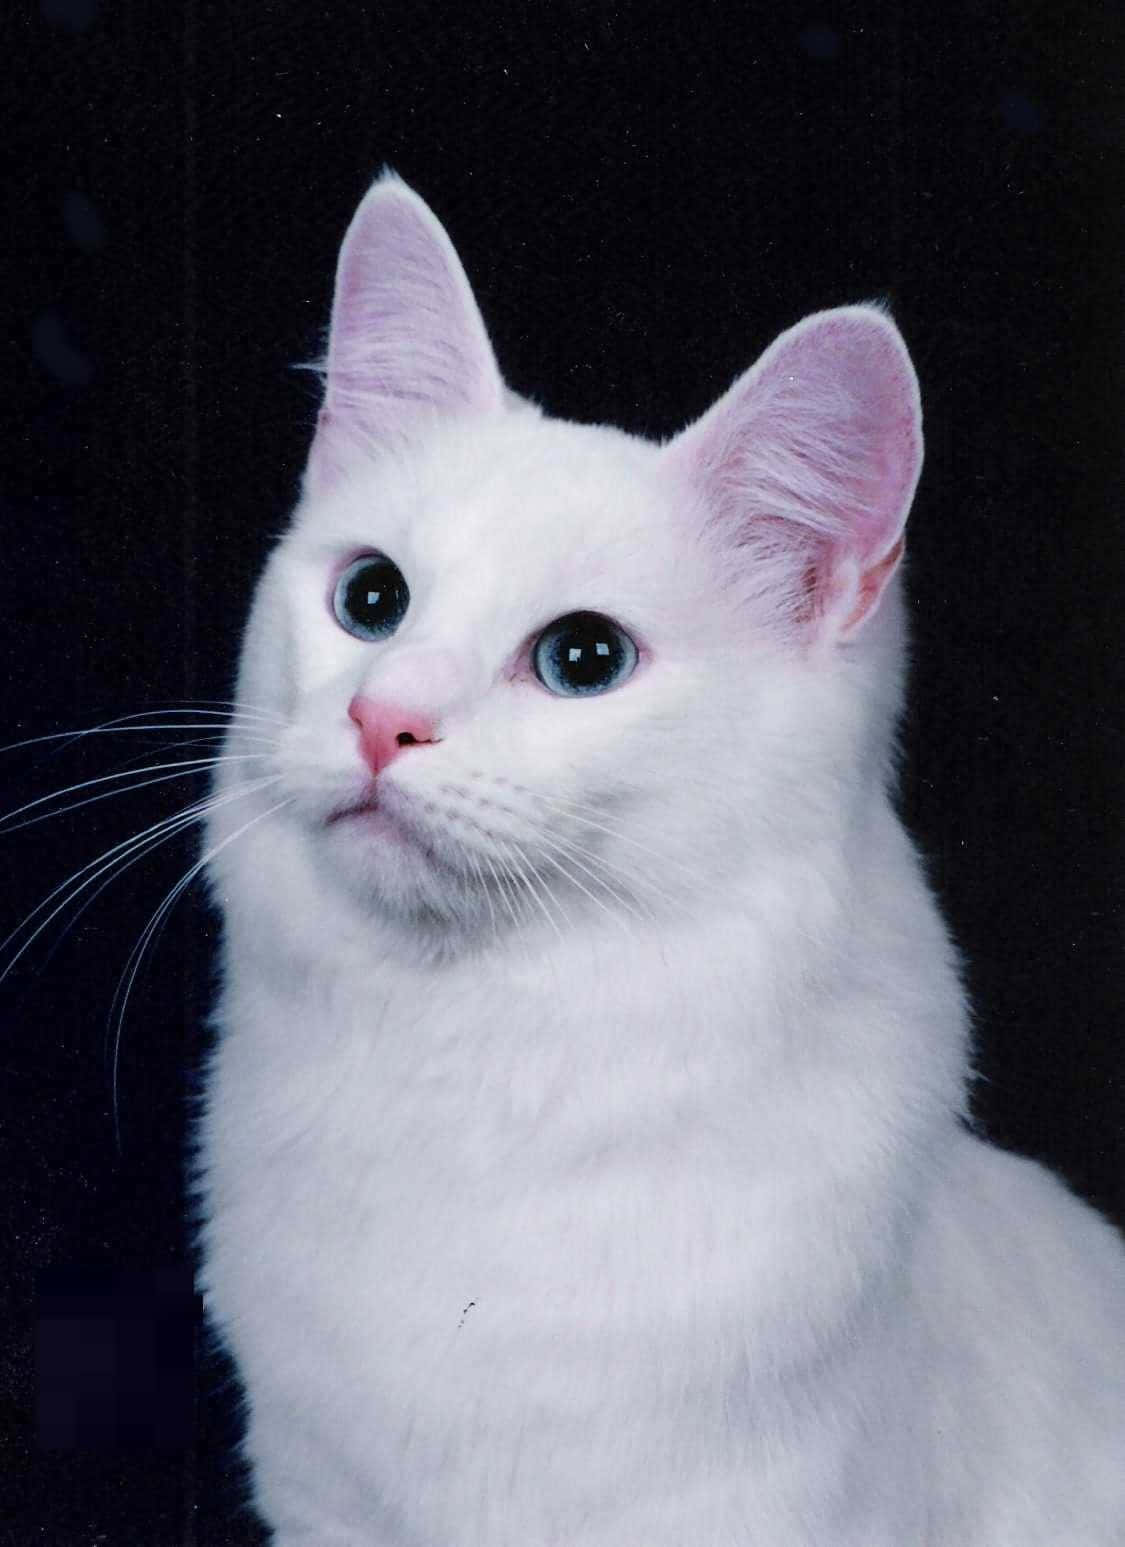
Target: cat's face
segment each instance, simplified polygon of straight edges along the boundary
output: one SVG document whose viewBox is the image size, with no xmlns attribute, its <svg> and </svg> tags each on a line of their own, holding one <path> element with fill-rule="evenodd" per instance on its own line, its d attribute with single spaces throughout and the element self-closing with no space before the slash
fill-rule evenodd
<svg viewBox="0 0 1125 1547">
<path fill-rule="evenodd" d="M 663 448 L 606 428 L 552 422 L 504 391 L 465 278 L 434 216 L 399 183 L 385 179 L 366 199 L 342 252 L 321 420 L 296 521 L 270 561 L 246 635 L 240 695 L 284 727 L 264 762 L 287 834 L 321 887 L 360 910 L 477 931 L 535 924 L 562 931 L 584 913 L 639 919 L 687 905 L 769 854 L 814 840 L 825 811 L 862 772 L 887 626 L 866 627 L 896 564 L 920 455 L 916 386 L 894 327 L 872 308 L 821 314 L 788 335 L 698 424 Z"/>
<path fill-rule="evenodd" d="M 271 567 L 261 663 L 246 695 L 285 716 L 276 764 L 325 871 L 362 897 L 400 909 L 510 913 L 553 908 L 559 924 L 579 904 L 644 913 L 708 861 L 701 848 L 721 823 L 696 824 L 688 791 L 717 804 L 725 799 L 715 745 L 729 746 L 724 686 L 732 671 L 731 630 L 703 550 L 688 540 L 657 448 L 606 430 L 554 423 L 524 409 L 483 425 L 437 428 L 421 450 L 359 468 L 336 491 L 308 501 Z M 437 739 L 365 750 L 357 698 L 405 728 L 430 725 Z M 386 618 L 368 606 L 371 585 L 395 589 Z"/>
</svg>

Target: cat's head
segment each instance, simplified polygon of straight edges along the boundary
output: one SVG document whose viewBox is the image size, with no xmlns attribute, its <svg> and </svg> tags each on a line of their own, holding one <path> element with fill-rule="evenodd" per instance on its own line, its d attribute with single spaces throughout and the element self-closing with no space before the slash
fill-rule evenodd
<svg viewBox="0 0 1125 1547">
<path fill-rule="evenodd" d="M 294 522 L 269 562 L 247 630 L 239 692 L 246 704 L 285 722 L 276 750 L 265 759 L 272 799 L 289 801 L 270 821 L 324 895 L 379 916 L 500 932 L 526 922 L 563 930 L 584 916 L 642 916 L 684 906 L 839 828 L 846 810 L 883 779 L 902 646 L 893 579 L 922 455 L 917 383 L 899 332 L 881 309 L 855 306 L 810 316 L 779 338 L 700 420 L 662 446 L 610 429 L 552 420 L 504 389 L 477 305 L 447 235 L 421 199 L 387 175 L 365 197 L 341 249 L 320 416 Z"/>
</svg>

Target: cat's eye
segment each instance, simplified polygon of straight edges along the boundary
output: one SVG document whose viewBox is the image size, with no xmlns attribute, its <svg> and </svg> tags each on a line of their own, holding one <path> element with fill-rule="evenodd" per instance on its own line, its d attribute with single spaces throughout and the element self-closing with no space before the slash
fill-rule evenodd
<svg viewBox="0 0 1125 1547">
<path fill-rule="evenodd" d="M 638 655 L 636 644 L 616 623 L 602 615 L 591 612 L 575 612 L 556 620 L 544 630 L 532 650 L 532 663 L 539 679 L 548 690 L 561 696 L 577 696 L 604 693 L 626 680 L 636 666 Z"/>
<path fill-rule="evenodd" d="M 354 559 L 340 574 L 333 591 L 332 608 L 336 619 L 347 632 L 362 640 L 373 641 L 386 638 L 397 629 L 409 605 L 409 591 L 404 577 L 396 565 L 383 555 L 370 553 Z"/>
</svg>

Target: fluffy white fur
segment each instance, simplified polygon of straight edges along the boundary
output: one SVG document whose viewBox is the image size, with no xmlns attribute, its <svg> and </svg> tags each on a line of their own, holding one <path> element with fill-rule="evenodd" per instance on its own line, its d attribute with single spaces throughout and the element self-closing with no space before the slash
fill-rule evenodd
<svg viewBox="0 0 1125 1547">
<path fill-rule="evenodd" d="M 255 1501 L 281 1547 L 1104 1547 L 1125 1541 L 1125 1252 L 1113 1229 L 1042 1169 L 984 1145 L 965 1130 L 966 1008 L 949 939 L 888 793 L 905 645 L 896 563 L 921 450 L 916 384 L 898 331 L 873 307 L 820 314 L 785 335 L 701 422 L 662 448 L 612 430 L 551 421 L 504 392 L 466 279 L 435 217 L 397 180 L 383 178 L 363 202 L 342 254 L 322 414 L 301 505 L 263 574 L 246 635 L 238 694 L 275 746 L 234 725 L 229 748 L 276 782 L 252 793 L 228 773 L 211 824 L 211 882 L 226 924 L 219 1035 L 199 1139 L 206 1305 L 246 1379 Z M 641 649 L 634 676 L 602 697 L 554 698 L 533 676 L 528 648 L 547 623 L 576 608 L 610 614 Z M 339 565 L 367 549 L 389 554 L 408 578 L 411 605 L 397 634 L 371 645 L 339 629 L 326 602 Z M 331 814 L 371 791 L 346 707 L 358 690 L 433 715 L 441 741 L 407 748 L 377 779 L 378 817 L 333 823 Z"/>
</svg>

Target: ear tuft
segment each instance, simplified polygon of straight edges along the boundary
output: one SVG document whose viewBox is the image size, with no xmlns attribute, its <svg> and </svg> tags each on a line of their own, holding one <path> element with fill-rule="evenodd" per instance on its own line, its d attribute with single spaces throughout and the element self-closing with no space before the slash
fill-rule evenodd
<svg viewBox="0 0 1125 1547">
<path fill-rule="evenodd" d="M 463 269 L 445 230 L 424 202 L 389 168 L 375 181 L 352 220 L 342 246 L 337 271 L 329 345 L 324 367 L 325 394 L 306 478 L 317 488 L 331 482 L 359 450 L 402 443 L 428 418 L 499 409 L 504 389 L 481 317 Z"/>
<path fill-rule="evenodd" d="M 901 556 L 903 530 L 922 464 L 921 414 L 917 381 L 900 333 L 881 306 L 854 306 L 814 314 L 781 336 L 706 414 L 671 443 L 664 454 L 701 500 L 704 523 L 720 544 L 729 549 L 750 602 L 786 635 L 849 634 L 873 611 Z"/>
</svg>

